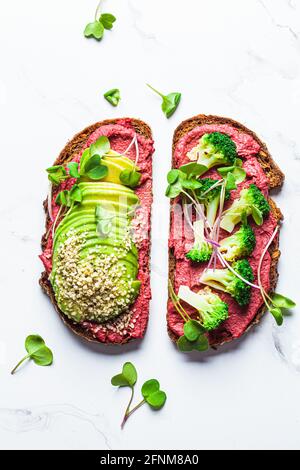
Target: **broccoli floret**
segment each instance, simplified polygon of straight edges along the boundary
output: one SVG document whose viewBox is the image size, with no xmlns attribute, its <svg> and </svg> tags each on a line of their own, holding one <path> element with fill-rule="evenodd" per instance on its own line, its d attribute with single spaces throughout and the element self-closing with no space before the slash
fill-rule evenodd
<svg viewBox="0 0 300 470">
<path fill-rule="evenodd" d="M 195 239 L 193 248 L 186 254 L 186 258 L 192 261 L 197 262 L 205 262 L 209 260 L 212 253 L 212 248 L 211 244 L 206 241 L 204 235 L 204 222 L 202 219 L 197 221 L 193 223 L 194 233 Z"/>
<path fill-rule="evenodd" d="M 235 160 L 237 156 L 236 145 L 230 137 L 226 134 L 218 132 L 211 132 L 203 135 L 200 140 L 198 145 L 191 150 L 188 155 L 191 159 L 195 160 L 196 158 L 199 164 L 205 165 L 208 169 L 217 165 L 233 165 Z"/>
<path fill-rule="evenodd" d="M 213 227 L 216 218 L 219 205 L 220 201 L 221 189 L 221 185 L 217 186 L 216 185 L 213 189 L 209 189 L 213 186 L 217 184 L 217 180 L 210 178 L 204 178 L 199 180 L 201 184 L 201 188 L 196 191 L 199 201 L 203 203 L 205 207 L 205 211 L 207 220 L 211 227 Z M 226 189 L 225 192 L 225 201 L 230 197 L 230 191 Z"/>
<path fill-rule="evenodd" d="M 203 289 L 197 293 L 191 291 L 189 287 L 185 286 L 180 286 L 178 293 L 178 298 L 184 301 L 193 307 L 198 310 L 200 319 L 203 326 L 206 330 L 210 331 L 216 329 L 220 324 L 222 322 L 228 318 L 228 305 L 220 299 L 218 295 L 214 293 L 208 288 Z"/>
<path fill-rule="evenodd" d="M 248 257 L 253 251 L 256 244 L 256 240 L 255 235 L 252 228 L 247 224 L 243 224 L 240 229 L 230 236 L 220 241 L 220 246 L 219 250 L 227 261 L 234 261 L 240 258 Z"/>
<path fill-rule="evenodd" d="M 252 215 L 256 223 L 261 224 L 260 218 L 262 219 L 266 217 L 269 213 L 270 207 L 267 201 L 261 192 L 255 184 L 251 184 L 248 188 L 243 189 L 240 193 L 239 198 L 235 200 L 231 206 L 224 214 L 222 218 L 220 226 L 226 231 L 230 232 L 234 229 L 235 225 L 241 221 L 244 215 L 248 216 Z"/>
<path fill-rule="evenodd" d="M 248 304 L 250 300 L 251 291 L 251 287 L 234 274 L 227 268 L 225 269 L 208 269 L 203 272 L 200 281 L 202 283 L 228 293 L 236 300 L 239 305 L 244 306 Z M 237 273 L 244 279 L 250 282 L 252 282 L 254 278 L 252 269 L 247 259 L 243 259 L 233 263 L 232 266 L 233 270 Z"/>
</svg>

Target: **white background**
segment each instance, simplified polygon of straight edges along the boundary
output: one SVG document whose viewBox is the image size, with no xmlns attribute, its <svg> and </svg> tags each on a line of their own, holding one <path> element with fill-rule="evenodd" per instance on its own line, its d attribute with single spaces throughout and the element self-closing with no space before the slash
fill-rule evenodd
<svg viewBox="0 0 300 470">
<path fill-rule="evenodd" d="M 299 301 L 299 259 L 300 149 L 299 144 L 300 74 L 300 4 L 295 0 L 186 0 L 105 0 L 103 9 L 118 16 L 113 31 L 106 33 L 102 42 L 84 39 L 83 28 L 93 17 L 97 0 L 1 1 L 0 24 L 1 202 L 0 288 L 1 292 L 0 366 L 0 448 L 161 449 L 215 449 L 300 448 L 300 324 L 298 308 L 278 329 L 269 315 L 241 341 L 208 354 L 187 356 L 178 353 L 167 337 L 166 326 L 168 201 L 164 196 L 166 174 L 170 165 L 172 132 L 181 121 L 198 113 L 208 113 L 233 117 L 256 131 L 267 143 L 272 154 L 286 175 L 285 187 L 274 197 L 286 216 L 282 232 L 279 291 Z M 40 237 L 44 227 L 42 202 L 47 190 L 46 168 L 51 164 L 68 139 L 87 125 L 103 118 L 137 116 L 151 125 L 155 137 L 152 272 L 153 297 L 148 332 L 142 343 L 114 348 L 88 345 L 74 337 L 63 325 L 39 287 L 38 280 L 42 267 L 38 258 Z M 139 373 L 136 402 L 139 398 L 139 386 L 148 378 L 157 377 L 169 396 L 165 408 L 156 414 L 145 406 L 130 419 L 122 433 L 119 426 L 129 394 L 127 389 L 117 390 L 110 385 L 110 377 L 118 372 L 125 361 L 135 362 Z M 31 333 L 40 333 L 55 352 L 54 365 L 45 369 L 28 362 L 14 377 L 8 372 L 24 353 L 24 338 Z M 165 92 L 182 91 L 182 101 L 175 115 L 168 121 L 160 111 L 160 99 L 144 86 L 148 82 Z M 101 96 L 111 87 L 120 87 L 123 100 L 115 110 Z"/>
</svg>

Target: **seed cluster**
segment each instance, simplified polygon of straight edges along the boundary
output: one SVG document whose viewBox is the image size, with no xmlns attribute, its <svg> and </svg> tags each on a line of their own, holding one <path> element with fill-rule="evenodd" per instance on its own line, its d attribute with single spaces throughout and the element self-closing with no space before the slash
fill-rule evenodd
<svg viewBox="0 0 300 470">
<path fill-rule="evenodd" d="M 125 249 L 116 248 L 109 254 L 101 253 L 101 245 L 97 246 L 90 250 L 83 259 L 80 255 L 80 251 L 84 246 L 87 233 L 77 233 L 72 230 L 67 233 L 65 241 L 60 244 L 56 256 L 54 274 L 51 280 L 59 306 L 66 315 L 76 321 L 94 321 L 100 323 L 110 320 L 127 311 L 134 300 L 135 292 L 132 286 L 133 280 L 127 272 L 126 267 L 121 260 L 132 245 L 127 238 L 125 242 Z"/>
</svg>

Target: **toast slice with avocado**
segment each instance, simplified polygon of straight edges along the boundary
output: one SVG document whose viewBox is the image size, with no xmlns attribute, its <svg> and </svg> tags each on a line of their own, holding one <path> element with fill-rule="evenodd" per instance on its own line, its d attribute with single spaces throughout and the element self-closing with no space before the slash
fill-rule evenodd
<svg viewBox="0 0 300 470">
<path fill-rule="evenodd" d="M 214 348 L 240 337 L 259 321 L 267 310 L 271 311 L 279 325 L 283 320 L 281 307 L 287 308 L 295 306 L 292 301 L 278 294 L 274 295 L 278 277 L 279 243 L 280 222 L 284 219 L 280 210 L 270 197 L 269 192 L 282 186 L 284 175 L 272 158 L 266 146 L 255 133 L 232 119 L 208 115 L 199 115 L 182 122 L 176 129 L 173 137 L 172 168 L 168 175 L 168 185 L 166 194 L 171 200 L 169 248 L 169 294 L 167 310 L 167 325 L 170 338 L 177 343 L 179 349 L 185 353 L 194 350 L 203 351 L 210 347 Z"/>
<path fill-rule="evenodd" d="M 40 279 L 40 285 L 50 299 L 61 319 L 75 334 L 89 341 L 114 344 L 122 344 L 136 338 L 143 338 L 147 326 L 151 296 L 150 283 L 150 233 L 152 194 L 152 155 L 154 150 L 151 131 L 148 125 L 137 119 L 124 118 L 102 121 L 89 126 L 69 141 L 52 166 L 47 169 L 50 187 L 48 197 L 44 203 L 46 218 L 46 231 L 42 238 L 42 252 L 40 256 L 45 268 Z"/>
</svg>

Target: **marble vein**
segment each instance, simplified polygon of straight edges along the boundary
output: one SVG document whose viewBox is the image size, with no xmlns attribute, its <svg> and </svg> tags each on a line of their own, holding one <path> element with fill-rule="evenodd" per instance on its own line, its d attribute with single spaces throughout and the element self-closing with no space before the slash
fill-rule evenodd
<svg viewBox="0 0 300 470">
<path fill-rule="evenodd" d="M 57 416 L 70 416 L 82 421 L 89 423 L 101 437 L 106 448 L 111 449 L 111 444 L 105 428 L 103 415 L 99 414 L 91 414 L 75 406 L 67 404 L 54 404 L 42 407 L 28 408 L 0 408 L 0 428 L 9 432 L 24 433 L 34 431 L 40 431 L 48 429 L 55 420 Z"/>
<path fill-rule="evenodd" d="M 264 9 L 269 17 L 272 23 L 278 28 L 286 30 L 290 33 L 295 40 L 298 40 L 299 38 L 297 33 L 290 25 L 286 24 L 282 24 L 276 21 L 273 15 L 268 8 L 263 0 L 258 0 L 261 5 Z"/>
</svg>

